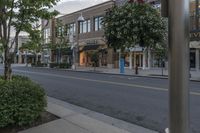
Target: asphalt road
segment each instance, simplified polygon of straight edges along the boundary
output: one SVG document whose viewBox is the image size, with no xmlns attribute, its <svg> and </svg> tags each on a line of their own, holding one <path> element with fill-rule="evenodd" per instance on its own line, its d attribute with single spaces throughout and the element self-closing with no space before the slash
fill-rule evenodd
<svg viewBox="0 0 200 133">
<path fill-rule="evenodd" d="M 38 68 L 15 67 L 13 70 L 14 73 L 28 76 L 35 81 L 43 86 L 49 96 L 75 104 L 107 115 L 127 121 L 147 128 L 163 132 L 166 127 L 168 127 L 168 79 L 150 78 L 129 76 L 113 75 L 103 74 L 89 73 L 77 72 L 58 70 Z M 200 133 L 200 82 L 190 82 L 190 107 L 191 125 L 192 133 Z M 0 73 L 2 73 L 4 69 L 0 68 Z"/>
</svg>

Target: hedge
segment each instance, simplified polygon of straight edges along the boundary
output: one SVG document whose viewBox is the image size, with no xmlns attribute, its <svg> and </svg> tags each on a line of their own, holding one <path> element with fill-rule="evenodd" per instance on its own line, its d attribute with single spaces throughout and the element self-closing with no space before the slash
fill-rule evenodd
<svg viewBox="0 0 200 133">
<path fill-rule="evenodd" d="M 47 67 L 47 63 L 32 63 L 31 66 L 34 67 Z"/>
<path fill-rule="evenodd" d="M 16 125 L 20 126 L 30 124 L 37 119 L 44 110 L 44 108 L 46 105 L 46 96 L 43 88 L 39 85 L 31 81 L 29 78 L 21 76 L 13 76 L 12 81 L 4 81 L 1 75 L 0 82 L 0 127 L 4 127 L 10 125 Z"/>
<path fill-rule="evenodd" d="M 71 68 L 71 65 L 68 63 L 50 63 L 50 68 L 67 68 L 65 69 Z"/>
</svg>

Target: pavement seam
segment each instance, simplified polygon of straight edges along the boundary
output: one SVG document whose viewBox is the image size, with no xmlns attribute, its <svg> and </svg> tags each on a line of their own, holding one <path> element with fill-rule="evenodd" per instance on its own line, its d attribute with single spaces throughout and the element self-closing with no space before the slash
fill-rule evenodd
<svg viewBox="0 0 200 133">
<path fill-rule="evenodd" d="M 92 132 L 86 128 L 83 127 L 71 121 L 61 118 L 61 119 L 74 125 L 87 131 L 90 133 L 94 133 Z"/>
<path fill-rule="evenodd" d="M 72 104 L 69 103 L 55 98 L 51 97 L 48 96 L 48 102 L 56 102 L 58 105 L 59 103 L 63 104 L 63 103 L 68 105 L 72 105 L 72 109 L 70 109 L 68 108 L 63 105 L 61 105 L 65 108 L 67 108 L 67 109 L 73 111 L 71 112 L 75 112 L 75 114 L 70 116 L 60 118 L 74 124 L 74 125 L 78 125 L 72 121 L 71 121 L 66 118 L 72 117 L 78 115 L 82 115 L 88 117 L 89 119 L 93 119 L 108 125 L 116 128 L 117 129 L 123 130 L 128 132 L 129 133 L 133 132 L 128 130 L 124 128 L 122 127 L 124 126 L 120 126 L 116 125 L 115 124 L 116 121 L 117 123 L 121 121 L 122 122 L 124 122 L 120 124 L 125 125 L 129 124 L 133 126 L 133 128 L 137 128 L 135 127 L 141 128 L 141 130 L 149 130 L 149 131 L 157 133 L 157 131 L 154 131 L 150 129 L 144 127 L 131 123 L 115 118 L 108 116 L 104 114 L 99 113 L 91 110 L 89 110 L 87 114 L 85 114 L 80 111 L 80 112 L 78 110 L 77 112 L 77 107 L 79 110 L 84 109 L 85 109 L 85 108 Z M 103 120 L 101 120 L 101 119 L 90 116 L 91 115 L 88 115 L 92 113 L 96 113 L 101 115 L 105 115 L 108 119 L 114 119 L 115 122 L 112 124 Z M 76 110 L 73 109 L 73 106 L 76 107 Z M 80 126 L 79 127 L 86 129 L 84 127 Z M 59 106 L 61 106 L 60 104 Z M 86 110 L 88 110 L 87 108 Z M 65 118 L 67 119 L 64 119 Z"/>
<path fill-rule="evenodd" d="M 61 116 L 63 117 L 59 118 L 70 123 L 78 127 L 88 131 L 90 133 L 96 133 L 94 132 L 93 132 L 86 128 L 72 121 L 68 120 L 68 118 L 79 115 L 82 115 L 89 118 L 89 119 L 93 119 L 100 122 L 113 127 L 117 129 L 127 131 L 129 133 L 130 133 L 130 132 L 124 129 L 122 129 L 114 125 L 112 125 L 109 123 L 105 123 L 105 122 L 98 119 L 96 119 L 87 115 L 88 114 L 84 114 L 73 110 L 65 107 L 63 105 L 62 107 L 67 109 L 73 112 L 74 113 L 65 116 Z M 62 105 L 57 105 L 57 104 L 55 105 L 60 106 Z M 91 111 L 87 112 L 90 113 L 91 113 Z M 49 102 L 52 103 L 52 102 L 53 101 Z M 78 107 L 81 108 L 83 107 Z M 47 110 L 48 112 L 48 109 Z"/>
<path fill-rule="evenodd" d="M 112 127 L 117 129 L 121 131 L 126 131 L 128 133 L 132 133 L 124 129 L 118 127 L 114 125 L 112 125 L 108 123 L 106 123 L 102 121 L 96 119 L 88 116 L 86 115 L 84 115 L 90 119 L 93 119 L 100 122 Z M 91 133 L 95 133 L 96 132 L 91 131 L 88 129 L 75 123 L 75 122 L 69 120 L 63 119 L 64 120 L 68 122 L 81 128 L 86 130 Z"/>
</svg>

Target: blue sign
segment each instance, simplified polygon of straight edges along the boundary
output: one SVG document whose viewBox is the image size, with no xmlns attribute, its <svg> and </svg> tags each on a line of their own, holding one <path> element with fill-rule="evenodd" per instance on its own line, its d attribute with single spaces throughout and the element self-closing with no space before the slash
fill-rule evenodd
<svg viewBox="0 0 200 133">
<path fill-rule="evenodd" d="M 125 72 L 124 68 L 125 62 L 123 58 L 121 58 L 120 61 L 120 73 L 124 73 Z"/>
</svg>

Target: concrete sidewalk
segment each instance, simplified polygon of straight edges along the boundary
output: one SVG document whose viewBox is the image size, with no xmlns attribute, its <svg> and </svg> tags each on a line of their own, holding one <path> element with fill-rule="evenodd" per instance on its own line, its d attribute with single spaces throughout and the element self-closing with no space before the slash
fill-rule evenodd
<svg viewBox="0 0 200 133">
<path fill-rule="evenodd" d="M 60 117 L 60 119 L 35 127 L 30 129 L 19 132 L 20 133 L 158 133 L 158 132 L 147 129 L 144 128 L 133 124 L 104 115 L 96 112 L 67 103 L 50 97 L 48 97 L 48 104 L 47 111 Z"/>
</svg>

